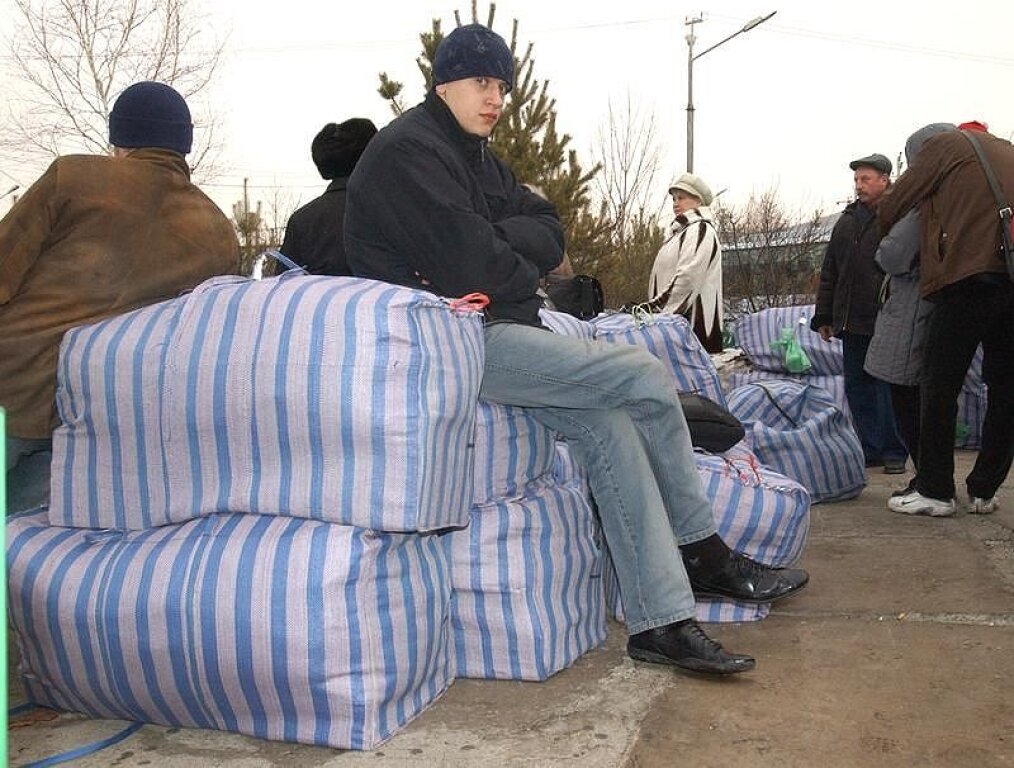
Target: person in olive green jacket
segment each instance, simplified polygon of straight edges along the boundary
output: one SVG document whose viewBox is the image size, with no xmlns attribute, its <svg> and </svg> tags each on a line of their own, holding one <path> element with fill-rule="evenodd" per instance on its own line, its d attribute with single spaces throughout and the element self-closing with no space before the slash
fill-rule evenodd
<svg viewBox="0 0 1014 768">
<path fill-rule="evenodd" d="M 6 464 L 10 509 L 16 509 L 20 498 L 44 502 L 48 487 L 50 438 L 58 420 L 54 404 L 59 345 L 66 330 L 174 297 L 212 276 L 238 272 L 240 247 L 233 226 L 219 208 L 192 183 L 185 155 L 191 150 L 193 126 L 185 99 L 169 85 L 142 81 L 127 88 L 116 101 L 108 120 L 112 156 L 69 155 L 57 158 L 0 222 L 0 404 L 6 411 Z"/>
</svg>

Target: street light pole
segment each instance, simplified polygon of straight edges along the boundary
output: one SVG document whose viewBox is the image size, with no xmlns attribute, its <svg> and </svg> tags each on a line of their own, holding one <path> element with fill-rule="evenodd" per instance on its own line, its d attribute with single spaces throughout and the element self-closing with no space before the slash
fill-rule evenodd
<svg viewBox="0 0 1014 768">
<path fill-rule="evenodd" d="M 688 101 L 686 109 L 687 113 L 687 171 L 693 173 L 694 134 L 693 77 L 693 62 L 704 55 L 737 36 L 749 31 L 773 17 L 777 11 L 773 11 L 765 16 L 759 16 L 748 22 L 737 31 L 695 55 L 693 49 L 696 39 L 693 26 L 703 21 L 703 17 L 699 16 L 687 19 L 685 24 L 691 28 L 686 37 L 688 48 Z"/>
</svg>

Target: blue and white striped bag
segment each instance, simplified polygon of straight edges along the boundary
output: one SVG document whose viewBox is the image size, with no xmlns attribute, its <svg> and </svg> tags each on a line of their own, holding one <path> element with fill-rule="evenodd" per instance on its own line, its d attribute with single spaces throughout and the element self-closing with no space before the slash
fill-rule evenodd
<svg viewBox="0 0 1014 768">
<path fill-rule="evenodd" d="M 585 495 L 589 495 L 587 473 L 583 467 L 577 462 L 569 445 L 566 441 L 561 440 L 556 443 L 556 457 L 553 468 L 552 475 L 554 483 L 561 485 L 574 485 L 581 489 Z"/>
<path fill-rule="evenodd" d="M 858 436 L 830 394 L 824 389 L 796 380 L 778 379 L 744 385 L 729 393 L 729 409 L 752 435 L 753 450 L 762 463 L 802 484 L 809 492 L 813 503 L 850 499 L 858 495 L 866 485 L 864 455 Z"/>
<path fill-rule="evenodd" d="M 685 318 L 679 315 L 649 314 L 635 316 L 625 313 L 606 314 L 589 321 L 595 329 L 595 338 L 604 342 L 642 346 L 662 361 L 675 379 L 675 385 L 678 392 L 699 394 L 721 405 L 726 405 L 717 369 Z"/>
<path fill-rule="evenodd" d="M 481 504 L 505 498 L 514 498 L 522 494 L 527 485 L 552 471 L 556 458 L 556 438 L 554 432 L 537 421 L 524 408 L 495 404 L 480 399 L 476 414 L 473 504 Z"/>
<path fill-rule="evenodd" d="M 799 375 L 760 370 L 734 372 L 730 374 L 727 388 L 726 397 L 734 390 L 746 384 L 776 380 L 790 380 L 798 382 L 802 385 L 821 387 L 831 395 L 836 405 L 845 415 L 849 423 L 854 426 L 854 422 L 845 392 L 844 375 Z"/>
<path fill-rule="evenodd" d="M 966 375 L 963 385 L 958 397 L 958 410 L 955 447 L 961 449 L 976 450 L 981 447 L 982 430 L 987 406 L 987 388 L 982 377 L 982 365 L 983 353 L 981 344 L 977 349 Z"/>
<path fill-rule="evenodd" d="M 737 447 L 721 455 L 695 453 L 695 462 L 705 491 L 712 504 L 717 532 L 730 547 L 772 567 L 790 567 L 798 562 L 804 550 L 810 526 L 810 500 L 806 489 L 794 481 L 760 465 L 750 451 Z M 695 615 L 699 621 L 718 623 L 756 621 L 765 618 L 770 610 L 770 603 L 753 604 L 730 600 L 698 599 Z M 611 563 L 604 569 L 607 606 L 617 619 L 623 621 L 622 603 L 615 573 Z"/>
<path fill-rule="evenodd" d="M 958 408 L 955 447 L 960 449 L 973 450 L 978 450 L 981 446 L 983 424 L 987 407 L 988 388 L 983 384 L 974 389 L 969 383 L 970 379 L 967 379 L 958 396 Z"/>
<path fill-rule="evenodd" d="M 232 731 L 266 739 L 367 750 L 385 741 L 441 695 L 453 680 L 448 629 L 450 590 L 446 554 L 438 536 L 390 534 L 313 521 L 256 515 L 222 515 L 136 532 L 50 527 L 43 512 L 12 517 L 7 528 L 11 620 L 21 652 L 21 676 L 28 699 L 41 705 L 106 718 Z"/>
<path fill-rule="evenodd" d="M 844 373 L 842 346 L 840 339 L 835 338 L 825 343 L 818 333 L 810 330 L 809 324 L 814 314 L 815 305 L 798 306 L 771 308 L 745 315 L 738 320 L 735 332 L 736 342 L 756 368 L 775 372 L 788 373 L 785 363 L 784 352 L 772 348 L 772 344 L 780 339 L 782 328 L 794 328 L 797 339 L 812 365 L 809 375 L 840 375 Z"/>
<path fill-rule="evenodd" d="M 136 530 L 218 512 L 248 512 L 309 518 L 387 531 L 424 531 L 465 524 L 471 499 L 474 415 L 484 358 L 481 317 L 473 312 L 456 313 L 444 300 L 426 292 L 355 278 L 315 277 L 292 273 L 258 282 L 236 277 L 210 279 L 183 297 L 68 332 L 62 344 L 56 397 L 62 423 L 55 433 L 50 519 L 55 525 Z"/>
<path fill-rule="evenodd" d="M 457 677 L 542 680 L 571 665 L 579 656 L 603 643 L 606 635 L 600 552 L 595 537 L 596 524 L 586 496 L 578 486 L 558 485 L 543 481 L 528 488 L 526 496 L 473 507 L 469 527 L 443 535 L 451 563 L 453 635 Z"/>
<path fill-rule="evenodd" d="M 582 320 L 566 313 L 550 310 L 544 308 L 539 311 L 540 318 L 543 324 L 552 331 L 562 335 L 590 340 L 594 338 L 595 328 L 590 322 Z"/>
</svg>

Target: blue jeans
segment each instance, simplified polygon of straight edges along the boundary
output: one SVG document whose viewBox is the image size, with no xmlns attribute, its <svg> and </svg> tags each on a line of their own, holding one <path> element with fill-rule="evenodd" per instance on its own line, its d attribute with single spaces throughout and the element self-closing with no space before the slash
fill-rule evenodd
<svg viewBox="0 0 1014 768">
<path fill-rule="evenodd" d="M 8 514 L 37 507 L 48 503 L 50 492 L 51 439 L 28 439 L 6 436 L 5 443 L 7 498 L 7 508 Z"/>
<path fill-rule="evenodd" d="M 856 430 L 867 461 L 905 461 L 908 452 L 898 432 L 893 409 L 889 384 L 868 374 L 864 369 L 865 359 L 872 336 L 842 332 L 842 338 L 846 397 L 855 423 Z"/>
<path fill-rule="evenodd" d="M 693 617 L 695 602 L 678 547 L 715 534 L 712 510 L 696 469 L 688 427 L 678 400 L 674 382 L 659 360 L 642 348 L 583 340 L 523 325 L 501 323 L 485 327 L 485 369 L 479 396 L 491 402 L 526 407 L 534 418 L 564 437 L 589 476 L 591 488 L 599 509 L 603 533 L 618 575 L 628 631 L 632 634 Z"/>
</svg>

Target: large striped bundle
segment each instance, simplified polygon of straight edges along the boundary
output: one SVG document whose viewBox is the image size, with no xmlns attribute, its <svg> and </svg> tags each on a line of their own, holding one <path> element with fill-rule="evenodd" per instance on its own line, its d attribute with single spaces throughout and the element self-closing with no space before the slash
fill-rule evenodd
<svg viewBox="0 0 1014 768">
<path fill-rule="evenodd" d="M 711 359 L 692 330 L 686 318 L 678 315 L 649 315 L 636 317 L 625 313 L 616 313 L 609 315 L 601 315 L 590 322 L 595 328 L 595 338 L 604 342 L 643 346 L 663 362 L 674 378 L 677 392 L 695 392 L 724 406 L 725 400 L 718 373 Z"/>
<path fill-rule="evenodd" d="M 480 504 L 499 499 L 517 497 L 528 484 L 544 476 L 552 470 L 556 459 L 555 434 L 533 418 L 526 409 L 479 401 L 476 414 L 473 504 Z"/>
<path fill-rule="evenodd" d="M 961 449 L 976 450 L 981 447 L 982 431 L 987 405 L 988 389 L 984 384 L 977 387 L 971 387 L 967 378 L 959 394 L 957 402 L 958 408 L 955 447 Z"/>
<path fill-rule="evenodd" d="M 744 385 L 729 393 L 729 409 L 752 434 L 753 449 L 760 461 L 806 487 L 814 503 L 848 499 L 857 496 L 866 485 L 863 451 L 857 435 L 827 390 L 794 380 L 778 379 Z"/>
<path fill-rule="evenodd" d="M 583 338 L 589 340 L 594 339 L 595 328 L 590 322 L 579 319 L 569 314 L 545 309 L 541 309 L 539 314 L 542 322 L 549 329 L 561 335 Z"/>
<path fill-rule="evenodd" d="M 841 341 L 835 337 L 830 343 L 823 341 L 819 334 L 810 330 L 809 324 L 814 314 L 815 305 L 772 308 L 745 315 L 737 323 L 735 333 L 737 343 L 757 369 L 779 372 L 789 372 L 785 366 L 784 351 L 772 348 L 772 344 L 780 339 L 782 328 L 793 328 L 797 339 L 812 364 L 810 375 L 839 375 L 844 373 L 844 366 Z"/>
<path fill-rule="evenodd" d="M 231 511 L 302 517 L 389 531 L 432 530 L 466 523 L 471 496 L 473 418 L 483 363 L 481 320 L 475 313 L 458 314 L 432 294 L 372 281 L 289 274 L 262 281 L 220 277 L 203 283 L 187 296 L 68 332 L 61 349 L 58 402 L 62 423 L 54 435 L 53 490 L 50 518 L 55 525 L 137 529 Z"/>
<path fill-rule="evenodd" d="M 712 504 L 717 532 L 730 547 L 762 563 L 775 567 L 788 567 L 798 562 L 805 547 L 810 523 L 810 500 L 806 489 L 794 481 L 760 465 L 748 450 L 735 448 L 723 455 L 695 454 L 697 469 L 706 493 Z M 769 614 L 770 604 L 752 604 L 729 600 L 699 599 L 696 608 L 696 618 L 700 621 L 720 623 L 761 620 Z M 607 604 L 618 621 L 623 619 L 622 605 L 615 573 L 610 562 L 605 570 L 605 591 Z"/>
<path fill-rule="evenodd" d="M 987 404 L 987 388 L 982 377 L 982 366 L 983 352 L 981 344 L 977 349 L 966 375 L 963 385 L 958 397 L 958 408 L 955 448 L 975 450 L 981 447 L 982 430 Z"/>
<path fill-rule="evenodd" d="M 566 441 L 561 440 L 556 443 L 556 457 L 554 462 L 552 478 L 555 483 L 562 485 L 575 485 L 584 490 L 585 494 L 588 495 L 588 485 L 587 474 L 583 467 L 578 464 L 569 445 Z"/>
<path fill-rule="evenodd" d="M 574 662 L 578 657 L 605 641 L 606 629 L 600 574 L 601 558 L 595 539 L 595 524 L 588 500 L 580 487 L 542 482 L 529 487 L 526 496 L 515 500 L 503 500 L 474 507 L 468 528 L 443 535 L 451 563 L 452 617 L 457 677 L 543 680 Z"/>
<path fill-rule="evenodd" d="M 844 375 L 798 375 L 761 370 L 753 370 L 730 373 L 727 390 L 727 397 L 730 392 L 746 384 L 776 380 L 790 380 L 798 382 L 802 385 L 806 385 L 823 388 L 830 394 L 836 405 L 845 415 L 850 424 L 855 425 L 845 392 Z"/>
<path fill-rule="evenodd" d="M 48 526 L 44 512 L 12 518 L 7 527 L 11 620 L 20 646 L 24 688 L 31 702 L 99 717 L 234 731 L 262 738 L 365 750 L 382 743 L 443 693 L 452 680 L 448 626 L 450 591 L 446 554 L 437 536 L 386 534 L 313 521 L 256 515 L 220 515 L 139 532 L 95 531 Z"/>
</svg>

